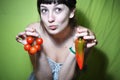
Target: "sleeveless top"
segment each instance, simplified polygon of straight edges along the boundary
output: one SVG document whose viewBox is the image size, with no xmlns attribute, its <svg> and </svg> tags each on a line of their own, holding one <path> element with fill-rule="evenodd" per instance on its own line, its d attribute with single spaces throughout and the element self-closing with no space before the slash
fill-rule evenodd
<svg viewBox="0 0 120 80">
<path fill-rule="evenodd" d="M 48 62 L 52 71 L 53 80 L 58 80 L 59 74 L 59 72 L 63 64 L 61 63 L 57 63 L 53 60 L 47 57 Z M 35 76 L 36 75 L 32 72 L 28 80 L 36 80 Z"/>
<path fill-rule="evenodd" d="M 59 74 L 59 72 L 63 64 L 61 63 L 57 63 L 51 59 L 50 58 L 46 58 L 48 59 L 48 62 L 52 71 L 53 79 L 54 80 L 58 80 Z"/>
</svg>

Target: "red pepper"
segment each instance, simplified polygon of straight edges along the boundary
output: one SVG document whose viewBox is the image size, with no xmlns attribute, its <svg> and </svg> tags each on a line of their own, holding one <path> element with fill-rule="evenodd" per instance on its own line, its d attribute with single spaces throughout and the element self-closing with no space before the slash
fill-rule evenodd
<svg viewBox="0 0 120 80">
<path fill-rule="evenodd" d="M 84 59 L 84 48 L 85 40 L 80 38 L 78 39 L 76 39 L 75 42 L 75 46 L 76 56 L 76 60 L 78 65 L 81 71 L 83 69 Z"/>
</svg>

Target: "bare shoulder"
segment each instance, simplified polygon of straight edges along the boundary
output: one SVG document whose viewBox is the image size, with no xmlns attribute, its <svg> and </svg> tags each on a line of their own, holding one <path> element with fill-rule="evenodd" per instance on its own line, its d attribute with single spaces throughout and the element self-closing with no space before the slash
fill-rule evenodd
<svg viewBox="0 0 120 80">
<path fill-rule="evenodd" d="M 37 31 L 37 34 L 38 32 L 41 37 L 43 33 L 43 30 L 41 26 L 42 26 L 40 22 L 35 22 L 30 24 L 26 27 L 30 29 L 35 29 L 33 30 Z"/>
<path fill-rule="evenodd" d="M 26 27 L 31 28 L 38 28 L 40 26 L 40 22 L 35 22 L 30 24 Z"/>
</svg>

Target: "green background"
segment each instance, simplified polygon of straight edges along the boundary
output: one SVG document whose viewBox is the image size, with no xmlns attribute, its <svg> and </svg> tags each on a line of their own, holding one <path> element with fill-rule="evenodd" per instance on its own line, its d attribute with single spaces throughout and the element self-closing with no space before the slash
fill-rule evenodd
<svg viewBox="0 0 120 80">
<path fill-rule="evenodd" d="M 120 0 L 77 0 L 77 16 L 76 16 L 79 21 L 78 21 L 81 25 L 86 26 L 92 30 L 96 35 L 98 42 L 98 46 L 94 47 L 92 51 L 89 55 L 87 61 L 88 64 L 87 71 L 84 71 L 78 79 L 83 80 L 120 80 L 120 53 L 120 42 L 119 44 L 120 38 Z M 23 45 L 20 44 L 16 42 L 15 37 L 19 32 L 24 31 L 25 27 L 29 24 L 34 22 L 39 21 L 39 16 L 37 12 L 36 4 L 36 0 L 1 0 L 0 3 L 0 80 L 27 80 L 29 75 L 32 71 L 32 67 L 29 58 L 28 54 L 23 49 Z"/>
</svg>

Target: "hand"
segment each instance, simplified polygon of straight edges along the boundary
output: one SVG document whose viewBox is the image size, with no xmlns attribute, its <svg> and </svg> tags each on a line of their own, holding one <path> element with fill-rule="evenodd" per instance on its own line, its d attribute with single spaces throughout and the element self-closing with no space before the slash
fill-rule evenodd
<svg viewBox="0 0 120 80">
<path fill-rule="evenodd" d="M 97 43 L 96 37 L 95 37 L 94 33 L 89 30 L 85 28 L 81 28 L 79 27 L 77 28 L 76 29 L 76 33 L 75 34 L 74 41 L 79 38 L 83 38 L 85 40 L 86 44 L 86 46 L 85 44 L 86 48 L 90 48 L 96 45 Z"/>
<path fill-rule="evenodd" d="M 40 37 L 39 33 L 36 31 L 37 30 L 32 27 L 27 27 L 24 32 L 20 32 L 16 37 L 16 41 L 23 44 L 23 45 L 27 43 L 26 40 L 27 36 L 38 37 Z"/>
</svg>

